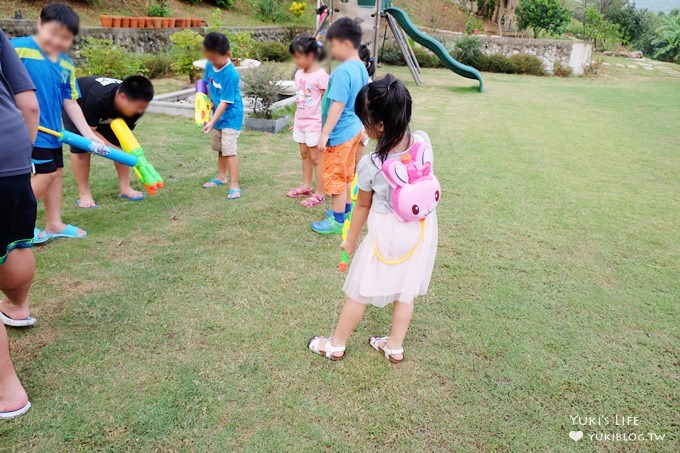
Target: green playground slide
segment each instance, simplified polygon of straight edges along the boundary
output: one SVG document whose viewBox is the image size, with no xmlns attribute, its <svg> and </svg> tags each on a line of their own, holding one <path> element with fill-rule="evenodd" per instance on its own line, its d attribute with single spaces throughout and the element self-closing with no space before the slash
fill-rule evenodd
<svg viewBox="0 0 680 453">
<path fill-rule="evenodd" d="M 481 74 L 474 68 L 463 64 L 452 58 L 441 43 L 435 39 L 419 30 L 413 23 L 405 12 L 399 8 L 390 6 L 384 9 L 384 12 L 391 15 L 398 23 L 410 38 L 433 52 L 448 69 L 463 77 L 470 79 L 475 79 L 479 81 L 479 91 L 483 91 L 483 82 Z"/>
</svg>

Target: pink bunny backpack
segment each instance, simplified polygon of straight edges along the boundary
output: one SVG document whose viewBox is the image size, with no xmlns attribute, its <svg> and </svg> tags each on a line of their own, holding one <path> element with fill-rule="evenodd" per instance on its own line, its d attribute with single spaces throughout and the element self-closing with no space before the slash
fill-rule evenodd
<svg viewBox="0 0 680 453">
<path fill-rule="evenodd" d="M 422 141 L 416 141 L 412 146 L 409 152 L 403 154 L 400 160 L 387 158 L 382 165 L 382 170 L 393 190 L 392 197 L 392 206 L 394 214 L 402 221 L 422 221 L 427 216 L 434 211 L 440 200 L 441 190 L 440 184 L 432 170 L 434 156 L 430 144 Z"/>
</svg>

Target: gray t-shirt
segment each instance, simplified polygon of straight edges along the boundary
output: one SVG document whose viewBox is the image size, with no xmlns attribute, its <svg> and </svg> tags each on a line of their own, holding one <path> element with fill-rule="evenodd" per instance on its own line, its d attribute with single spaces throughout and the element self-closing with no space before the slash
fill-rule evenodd
<svg viewBox="0 0 680 453">
<path fill-rule="evenodd" d="M 21 112 L 17 107 L 15 101 L 15 95 L 27 91 L 35 90 L 35 87 L 25 68 L 18 57 L 14 48 L 4 34 L 0 30 L 0 135 L 1 139 L 0 146 L 0 177 L 8 177 L 31 173 L 31 162 L 32 144 L 28 130 Z"/>
<path fill-rule="evenodd" d="M 357 184 L 360 189 L 366 192 L 373 192 L 371 210 L 377 213 L 388 214 L 392 212 L 392 189 L 382 171 L 382 163 L 371 152 L 362 157 L 357 167 Z M 414 131 L 413 136 L 414 140 L 424 142 L 431 144 L 428 134 L 422 131 Z M 400 159 L 402 155 L 411 150 L 405 150 L 400 152 L 389 153 L 388 159 Z"/>
</svg>

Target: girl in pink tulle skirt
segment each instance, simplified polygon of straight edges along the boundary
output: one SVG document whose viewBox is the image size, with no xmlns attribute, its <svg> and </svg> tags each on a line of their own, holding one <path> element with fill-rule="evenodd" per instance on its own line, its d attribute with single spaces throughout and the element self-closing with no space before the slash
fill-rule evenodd
<svg viewBox="0 0 680 453">
<path fill-rule="evenodd" d="M 439 200 L 438 181 L 436 193 L 433 188 L 433 201 L 425 206 L 413 204 L 413 217 L 418 221 L 403 221 L 410 213 L 402 214 L 399 205 L 406 198 L 408 210 L 411 206 L 406 195 L 400 195 L 397 202 L 394 181 L 401 177 L 408 182 L 411 173 L 383 170 L 392 168 L 390 159 L 400 162 L 411 162 L 415 147 L 422 148 L 424 143 L 431 152 L 429 138 L 424 132 L 418 131 L 412 134 L 409 129 L 412 104 L 410 94 L 402 82 L 389 74 L 384 78 L 370 83 L 359 92 L 355 105 L 356 112 L 363 122 L 369 136 L 377 141 L 376 151 L 364 156 L 357 167 L 358 196 L 352 215 L 350 231 L 341 246 L 350 256 L 356 250 L 343 288 L 347 299 L 332 337 L 313 336 L 307 346 L 313 352 L 334 361 L 344 359 L 346 343 L 362 317 L 367 305 L 382 307 L 393 303 L 393 321 L 389 336 L 381 335 L 369 337 L 369 345 L 394 364 L 404 360 L 403 342 L 412 317 L 415 298 L 427 293 L 435 261 L 438 235 L 435 207 Z M 365 223 L 368 227 L 368 232 L 357 249 L 358 240 Z"/>
</svg>

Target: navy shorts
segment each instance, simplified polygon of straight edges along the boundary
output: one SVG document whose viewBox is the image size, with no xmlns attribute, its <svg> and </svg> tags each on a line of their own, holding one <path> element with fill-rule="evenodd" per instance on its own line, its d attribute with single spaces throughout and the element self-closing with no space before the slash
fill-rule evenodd
<svg viewBox="0 0 680 453">
<path fill-rule="evenodd" d="M 0 223 L 0 266 L 4 263 L 9 253 L 15 249 L 32 247 L 37 210 L 37 205 L 31 185 L 31 174 L 15 176 L 0 177 Z"/>
<path fill-rule="evenodd" d="M 63 151 L 62 147 L 56 148 L 45 148 L 33 147 L 32 160 L 34 167 L 35 174 L 47 174 L 56 172 L 60 168 L 64 168 L 63 159 Z"/>
</svg>

